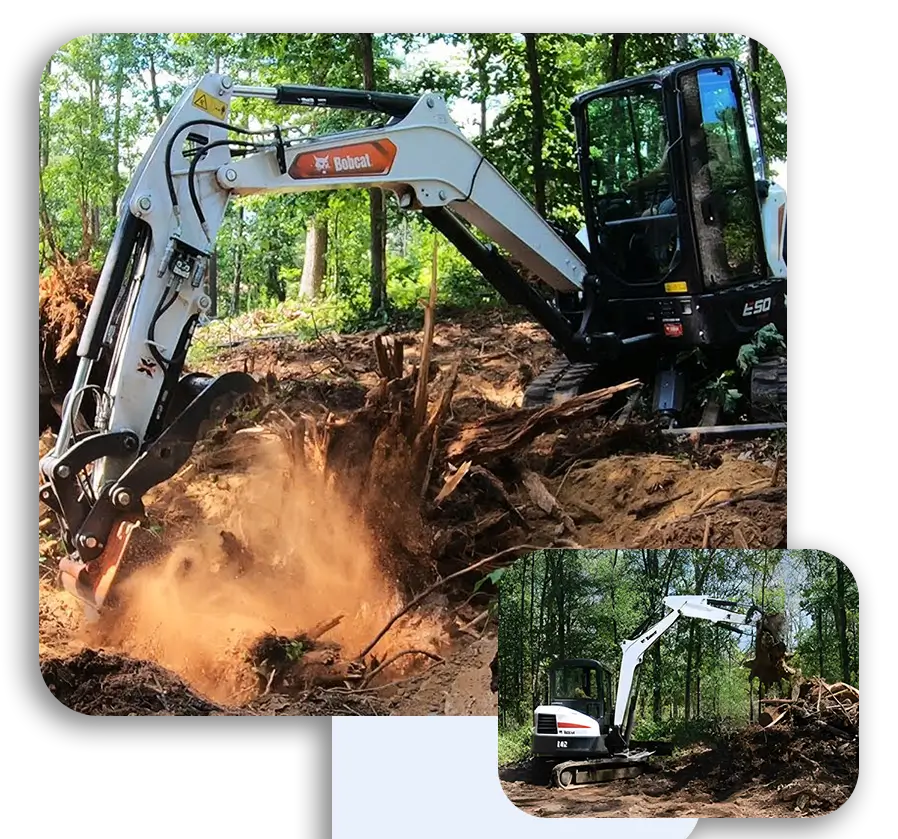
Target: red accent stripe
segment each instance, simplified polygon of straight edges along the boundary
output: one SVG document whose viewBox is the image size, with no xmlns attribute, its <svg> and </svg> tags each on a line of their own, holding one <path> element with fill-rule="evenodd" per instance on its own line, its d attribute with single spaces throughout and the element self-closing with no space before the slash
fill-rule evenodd
<svg viewBox="0 0 898 839">
<path fill-rule="evenodd" d="M 557 725 L 560 728 L 570 728 L 589 729 L 594 726 L 572 723 L 558 721 Z"/>
</svg>

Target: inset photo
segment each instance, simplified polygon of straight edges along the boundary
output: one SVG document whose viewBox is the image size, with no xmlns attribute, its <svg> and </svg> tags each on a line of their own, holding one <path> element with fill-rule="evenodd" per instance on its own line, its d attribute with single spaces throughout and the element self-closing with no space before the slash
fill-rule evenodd
<svg viewBox="0 0 898 839">
<path fill-rule="evenodd" d="M 859 594 L 849 568 L 831 554 L 816 550 L 636 549 L 538 551 L 516 563 L 499 582 L 498 769 L 503 792 L 520 810 L 542 817 L 808 817 L 835 811 L 851 796 L 857 781 L 859 745 Z"/>
</svg>

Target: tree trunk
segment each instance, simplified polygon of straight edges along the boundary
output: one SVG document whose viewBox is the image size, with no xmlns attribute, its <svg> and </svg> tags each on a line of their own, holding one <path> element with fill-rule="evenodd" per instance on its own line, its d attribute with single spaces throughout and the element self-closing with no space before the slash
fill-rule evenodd
<svg viewBox="0 0 898 839">
<path fill-rule="evenodd" d="M 688 33 L 678 33 L 675 38 L 675 42 L 677 53 L 677 61 L 683 61 L 689 57 L 689 50 Z"/>
<path fill-rule="evenodd" d="M 233 290 L 231 306 L 231 315 L 236 316 L 240 310 L 240 295 L 242 275 L 243 245 L 243 235 L 244 207 L 241 205 L 238 210 L 238 224 L 235 248 L 234 265 L 234 275 Z"/>
<path fill-rule="evenodd" d="M 837 583 L 835 610 L 836 627 L 838 634 L 842 682 L 851 683 L 851 665 L 848 646 L 847 625 L 847 618 L 845 600 L 845 567 L 838 559 L 834 559 L 836 567 L 836 585 Z"/>
<path fill-rule="evenodd" d="M 693 654 L 695 634 L 695 621 L 689 623 L 687 646 L 687 657 L 685 671 L 684 719 L 688 721 L 691 717 L 692 684 L 693 670 Z"/>
<path fill-rule="evenodd" d="M 535 660 L 534 650 L 536 642 L 534 635 L 534 612 L 535 600 L 536 554 L 531 554 L 530 592 L 529 624 L 528 639 L 528 662 L 530 679 L 531 683 L 535 666 L 534 662 Z M 533 698 L 531 693 L 531 700 Z"/>
<path fill-rule="evenodd" d="M 517 687 L 518 701 L 516 704 L 516 711 L 519 715 L 521 708 L 521 701 L 524 695 L 524 640 L 526 587 L 527 565 L 527 559 L 521 560 L 522 568 L 520 597 L 520 620 L 518 660 Z"/>
<path fill-rule="evenodd" d="M 694 718 L 698 719 L 701 718 L 701 675 L 702 653 L 702 630 L 701 626 L 696 626 L 695 672 L 696 676 L 695 687 L 695 699 Z"/>
<path fill-rule="evenodd" d="M 749 49 L 748 59 L 749 79 L 749 88 L 752 105 L 757 121 L 759 132 L 763 132 L 761 113 L 761 99 L 759 81 L 760 67 L 759 42 L 750 38 L 748 43 Z"/>
<path fill-rule="evenodd" d="M 115 100 L 113 126 L 112 192 L 111 201 L 111 210 L 113 219 L 117 219 L 118 211 L 118 204 L 122 189 L 122 182 L 120 170 L 121 142 L 121 104 L 124 81 L 124 71 L 121 55 L 118 54 L 115 78 Z"/>
<path fill-rule="evenodd" d="M 43 179 L 43 173 L 49 164 L 51 127 L 50 123 L 51 95 L 49 83 L 52 73 L 52 60 L 45 66 L 42 77 L 41 106 L 39 128 L 39 214 L 44 241 L 51 254 L 59 253 L 54 233 L 54 226 L 47 202 Z"/>
<path fill-rule="evenodd" d="M 50 126 L 51 94 L 49 82 L 52 74 L 52 58 L 45 66 L 42 77 L 39 148 L 40 152 L 40 167 L 42 171 L 49 165 L 50 143 Z"/>
<path fill-rule="evenodd" d="M 621 78 L 623 67 L 623 46 L 628 37 L 628 33 L 614 33 L 612 37 L 608 73 L 608 81 L 613 81 Z"/>
<path fill-rule="evenodd" d="M 692 186 L 692 194 L 698 239 L 699 253 L 705 274 L 714 285 L 730 276 L 726 244 L 723 233 L 723 222 L 719 217 L 706 221 L 705 212 L 711 205 L 713 186 L 711 180 L 709 153 L 706 133 L 703 127 L 703 118 L 697 78 L 687 74 L 682 77 L 683 102 L 688 130 L 688 152 L 690 163 Z"/>
<path fill-rule="evenodd" d="M 328 232 L 326 224 L 317 220 L 311 220 L 306 232 L 306 243 L 302 274 L 300 284 L 300 294 L 309 300 L 314 300 L 318 297 L 325 274 L 328 242 Z"/>
<path fill-rule="evenodd" d="M 544 553 L 542 554 L 544 566 L 542 584 L 540 595 L 540 604 L 538 628 L 537 636 L 538 636 L 537 654 L 536 659 L 538 664 L 534 667 L 532 677 L 533 685 L 532 696 L 534 709 L 539 703 L 538 695 L 539 683 L 539 662 L 544 651 L 542 642 L 543 636 L 546 596 L 549 578 L 549 565 L 550 561 L 547 555 Z"/>
<path fill-rule="evenodd" d="M 558 553 L 556 561 L 556 581 L 557 585 L 556 596 L 558 615 L 559 657 L 563 659 L 566 657 L 566 634 L 565 629 L 566 625 L 564 577 L 564 558 L 565 552 L 562 551 Z"/>
<path fill-rule="evenodd" d="M 535 208 L 540 215 L 546 217 L 546 184 L 543 157 L 545 122 L 538 57 L 538 34 L 525 34 L 526 63 L 528 72 L 531 110 L 532 114 L 531 151 L 533 169 Z"/>
<path fill-rule="evenodd" d="M 478 74 L 480 117 L 479 130 L 480 148 L 481 152 L 485 152 L 486 148 L 487 122 L 487 102 L 489 94 L 489 80 L 488 69 L 489 51 L 484 47 L 482 53 L 475 53 L 475 64 Z"/>
<path fill-rule="evenodd" d="M 157 81 L 157 76 L 153 52 L 149 53 L 149 68 L 151 87 L 151 93 L 155 115 L 158 123 L 161 128 L 165 117 L 161 104 Z"/>
<path fill-rule="evenodd" d="M 653 721 L 660 724 L 662 717 L 662 675 L 661 640 L 652 647 L 653 700 Z M 657 549 L 648 549 L 646 559 L 649 576 L 649 580 L 654 590 L 659 584 L 659 576 L 658 553 Z M 660 593 L 652 591 L 652 604 L 656 601 Z M 653 607 L 650 605 L 650 614 Z"/>
<path fill-rule="evenodd" d="M 823 632 L 823 614 L 822 607 L 818 605 L 816 612 L 817 634 L 819 677 L 825 679 L 824 667 L 825 663 L 824 655 Z"/>
<path fill-rule="evenodd" d="M 383 309 L 386 303 L 386 217 L 382 189 L 372 187 L 369 191 L 369 209 L 371 244 L 370 248 L 371 260 L 371 283 L 370 306 L 371 312 L 375 313 Z M 365 89 L 376 90 L 373 43 L 373 33 L 359 34 L 363 80 Z"/>
<path fill-rule="evenodd" d="M 613 554 L 613 558 L 611 563 L 610 588 L 609 592 L 612 609 L 612 624 L 613 640 L 615 648 L 620 647 L 620 640 L 617 614 L 616 591 L 616 572 L 619 550 L 615 549 Z"/>
</svg>

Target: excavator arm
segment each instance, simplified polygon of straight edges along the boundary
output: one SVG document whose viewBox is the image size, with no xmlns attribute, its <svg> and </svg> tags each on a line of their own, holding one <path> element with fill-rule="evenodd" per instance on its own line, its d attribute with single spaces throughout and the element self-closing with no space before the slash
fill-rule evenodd
<svg viewBox="0 0 898 839">
<path fill-rule="evenodd" d="M 629 739 L 624 729 L 633 699 L 633 687 L 635 674 L 645 655 L 682 617 L 691 618 L 726 624 L 732 627 L 755 627 L 760 621 L 760 610 L 753 606 L 744 614 L 738 611 L 738 604 L 697 595 L 678 595 L 664 598 L 664 605 L 670 610 L 663 618 L 643 632 L 637 638 L 621 641 L 622 655 L 615 702 L 613 727 L 610 734 L 617 746 L 626 745 Z"/>
<path fill-rule="evenodd" d="M 394 193 L 401 209 L 422 211 L 509 301 L 525 305 L 567 351 L 597 339 L 579 332 L 492 248 L 471 234 L 464 222 L 478 229 L 554 290 L 575 294 L 591 287 L 586 265 L 559 235 L 463 135 L 449 115 L 444 99 L 435 94 L 413 96 L 285 85 L 271 88 L 236 86 L 227 75 L 209 74 L 181 97 L 153 139 L 123 196 L 121 213 L 78 349 L 80 360 L 73 387 L 64 402 L 61 426 L 54 449 L 41 460 L 40 498 L 61 517 L 71 557 L 61 564 L 62 583 L 95 611 L 101 606 L 142 511 L 145 491 L 174 475 L 188 458 L 205 422 L 252 388 L 253 381 L 243 373 L 229 373 L 214 379 L 200 374 L 181 375 L 193 332 L 212 304 L 205 288 L 205 276 L 229 200 L 240 195 L 377 187 Z M 229 124 L 230 106 L 236 97 L 258 97 L 282 105 L 338 108 L 380 113 L 388 120 L 383 126 L 317 137 L 283 127 L 251 129 Z M 76 420 L 85 397 L 96 400 L 96 420 L 90 432 L 76 433 Z M 95 384 L 90 375 L 98 361 L 109 366 L 105 384 Z"/>
</svg>

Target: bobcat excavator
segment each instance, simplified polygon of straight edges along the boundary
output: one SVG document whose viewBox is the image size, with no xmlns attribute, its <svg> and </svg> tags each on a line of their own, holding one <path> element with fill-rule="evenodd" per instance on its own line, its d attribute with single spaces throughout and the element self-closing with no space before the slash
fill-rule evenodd
<svg viewBox="0 0 898 839">
<path fill-rule="evenodd" d="M 654 752 L 640 748 L 631 748 L 631 734 L 635 712 L 634 676 L 647 651 L 683 617 L 724 624 L 738 631 L 756 627 L 761 621 L 761 611 L 753 606 L 744 614 L 738 611 L 738 604 L 697 595 L 666 596 L 663 603 L 670 611 L 659 621 L 640 632 L 635 639 L 621 641 L 622 655 L 615 701 L 612 706 L 611 670 L 596 660 L 570 659 L 556 661 L 549 670 L 549 704 L 535 708 L 531 752 L 535 762 L 549 765 L 552 785 L 567 789 L 587 784 L 637 776 L 646 769 L 646 760 Z"/>
<path fill-rule="evenodd" d="M 121 200 L 121 212 L 78 347 L 79 366 L 64 405 L 55 448 L 41 460 L 40 498 L 61 517 L 70 555 L 61 565 L 62 582 L 93 611 L 102 606 L 149 489 L 174 475 L 187 460 L 204 424 L 254 385 L 250 376 L 232 371 L 216 378 L 182 371 L 194 329 L 211 307 L 205 276 L 228 202 L 247 195 L 377 187 L 393 194 L 402 210 L 421 212 L 509 302 L 526 308 L 545 328 L 565 357 L 532 382 L 525 404 L 539 404 L 576 395 L 611 379 L 617 384 L 628 366 L 651 366 L 657 410 L 675 418 L 683 405 L 684 376 L 676 367 L 677 356 L 694 348 L 731 357 L 761 326 L 773 322 L 785 333 L 785 192 L 764 179 L 764 159 L 744 75 L 732 60 L 696 60 L 584 93 L 572 104 L 586 227 L 578 236 L 551 226 L 452 123 L 444 98 L 290 85 L 255 87 L 236 84 L 227 75 L 209 74 L 185 91 L 153 138 Z M 286 106 L 346 109 L 381 115 L 382 125 L 319 137 L 279 125 L 251 130 L 228 122 L 233 101 L 253 97 Z M 90 374 L 95 365 L 110 370 L 103 384 Z M 81 406 L 96 405 L 86 432 Z M 527 269 L 526 281 L 511 263 Z M 496 244 L 485 244 L 472 227 Z"/>
</svg>

